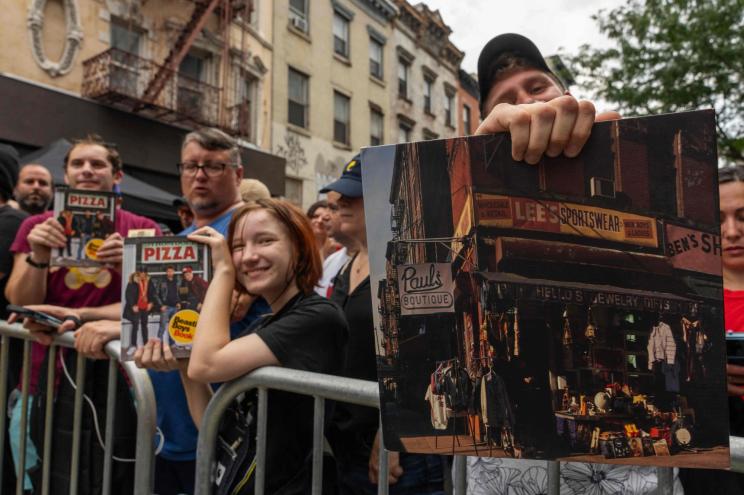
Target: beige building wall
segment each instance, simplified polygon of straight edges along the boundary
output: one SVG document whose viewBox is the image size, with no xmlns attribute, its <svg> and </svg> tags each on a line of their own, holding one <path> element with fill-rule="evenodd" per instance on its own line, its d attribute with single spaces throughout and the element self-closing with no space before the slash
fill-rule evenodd
<svg viewBox="0 0 744 495">
<path fill-rule="evenodd" d="M 3 28 L 0 32 L 0 73 L 79 95 L 83 86 L 83 62 L 110 49 L 112 22 L 141 32 L 139 56 L 159 64 L 163 61 L 190 17 L 196 3 L 191 0 L 33 0 L 26 1 L 15 0 L 4 3 Z M 254 0 L 257 21 L 250 25 L 237 17 L 231 24 L 229 49 L 227 53 L 231 71 L 225 72 L 222 63 L 225 53 L 218 14 L 211 14 L 204 31 L 197 36 L 192 49 L 211 56 L 211 61 L 206 64 L 204 82 L 223 88 L 222 104 L 227 107 L 234 101 L 238 83 L 238 74 L 247 74 L 256 79 L 256 99 L 251 140 L 260 148 L 271 149 L 271 107 L 272 83 L 271 79 L 273 14 L 273 0 Z M 68 50 L 69 57 L 62 57 L 66 46 L 77 45 L 77 50 Z M 145 86 L 148 78 L 144 74 L 140 86 Z M 34 32 L 38 41 L 34 50 Z"/>
<path fill-rule="evenodd" d="M 410 129 L 410 142 L 436 138 L 448 138 L 458 136 L 457 125 L 457 105 L 458 71 L 463 55 L 449 40 L 450 29 L 444 23 L 438 11 L 431 11 L 422 3 L 413 5 L 404 0 L 395 0 L 401 14 L 394 20 L 393 41 L 395 48 L 395 88 L 389 93 L 391 110 L 388 122 L 396 143 L 406 141 L 400 130 L 402 125 Z M 403 61 L 408 67 L 407 95 L 400 94 L 398 87 L 398 70 Z M 430 111 L 425 111 L 424 102 L 425 78 L 431 80 L 431 98 Z M 445 106 L 447 93 L 452 97 L 451 120 L 447 124 L 445 116 Z"/>
<path fill-rule="evenodd" d="M 363 147 L 370 145 L 370 105 L 378 106 L 386 116 L 389 106 L 389 92 L 394 84 L 394 48 L 392 40 L 391 16 L 395 13 L 394 5 L 386 0 L 369 1 L 357 0 L 306 0 L 309 6 L 307 33 L 291 25 L 289 0 L 277 0 L 274 9 L 274 53 L 273 152 L 286 158 L 287 198 L 305 207 L 317 199 L 319 189 L 339 176 L 343 166 Z M 288 122 L 288 88 L 289 66 L 309 77 L 308 124 L 303 128 Z M 334 90 L 350 98 L 350 138 L 348 144 L 334 141 Z M 333 35 L 332 29 L 334 9 L 340 9 L 353 17 L 349 21 L 349 54 L 347 59 L 334 54 Z M 369 54 L 370 30 L 384 38 L 383 53 L 383 72 L 381 80 L 370 75 Z M 384 141 L 390 142 L 389 129 L 385 129 Z"/>
</svg>

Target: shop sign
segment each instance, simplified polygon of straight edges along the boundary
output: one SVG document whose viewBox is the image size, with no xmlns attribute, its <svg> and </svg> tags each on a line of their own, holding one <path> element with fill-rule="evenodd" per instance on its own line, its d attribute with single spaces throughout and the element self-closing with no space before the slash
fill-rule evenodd
<svg viewBox="0 0 744 495">
<path fill-rule="evenodd" d="M 689 314 L 698 305 L 695 301 L 667 297 L 649 292 L 630 292 L 608 289 L 604 290 L 567 286 L 540 284 L 521 284 L 517 282 L 493 282 L 492 287 L 503 297 L 510 297 L 516 299 L 593 306 L 606 306 L 631 310 Z"/>
<path fill-rule="evenodd" d="M 665 251 L 675 268 L 693 271 L 697 271 L 717 276 L 721 276 L 721 241 L 720 236 L 674 225 L 666 224 L 665 229 Z"/>
<path fill-rule="evenodd" d="M 454 305 L 452 273 L 451 263 L 425 263 L 412 265 L 397 265 L 399 294 L 401 305 L 401 316 L 445 313 L 454 313 Z"/>
<path fill-rule="evenodd" d="M 476 194 L 478 224 L 484 226 L 507 228 L 567 234 L 651 247 L 658 247 L 658 240 L 656 222 L 654 218 L 613 210 L 564 202 L 507 196 L 482 194 Z"/>
</svg>

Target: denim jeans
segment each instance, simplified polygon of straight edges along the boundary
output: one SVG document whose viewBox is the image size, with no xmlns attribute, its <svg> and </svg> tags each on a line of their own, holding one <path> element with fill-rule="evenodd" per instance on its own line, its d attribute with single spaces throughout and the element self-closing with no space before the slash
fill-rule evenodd
<svg viewBox="0 0 744 495">
<path fill-rule="evenodd" d="M 173 341 L 168 331 L 167 330 L 169 322 L 173 315 L 177 312 L 177 308 L 173 306 L 166 306 L 165 311 L 160 311 L 160 319 L 157 338 L 161 340 L 164 333 L 168 336 L 168 343 L 173 345 Z"/>
<path fill-rule="evenodd" d="M 20 427 L 22 407 L 21 394 L 19 390 L 16 389 L 11 392 L 8 403 L 10 420 L 8 428 L 12 455 L 17 473 L 20 460 L 20 450 L 21 434 Z M 27 422 L 26 441 L 26 449 L 25 470 L 27 471 L 37 465 L 40 461 L 36 448 L 29 434 L 30 427 Z M 24 474 L 24 490 L 29 491 L 33 489 L 32 483 L 28 474 Z M 27 418 L 30 417 L 31 409 L 33 401 L 33 396 L 29 395 L 28 399 L 27 414 Z"/>
<path fill-rule="evenodd" d="M 396 483 L 389 486 L 389 495 L 444 495 L 444 472 L 445 464 L 441 456 L 436 455 L 412 454 L 400 453 L 400 464 L 403 470 L 403 474 Z M 377 495 L 377 485 L 370 483 L 368 476 L 368 465 L 346 463 L 343 459 L 336 459 L 338 472 L 338 486 L 340 495 Z"/>
</svg>

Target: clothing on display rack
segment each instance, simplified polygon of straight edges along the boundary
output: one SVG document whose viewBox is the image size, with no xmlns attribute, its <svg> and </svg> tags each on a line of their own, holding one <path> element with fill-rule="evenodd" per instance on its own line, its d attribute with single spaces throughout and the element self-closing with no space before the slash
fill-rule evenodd
<svg viewBox="0 0 744 495">
<path fill-rule="evenodd" d="M 686 371 L 686 381 L 692 380 L 696 374 L 698 369 L 702 379 L 706 377 L 706 368 L 704 362 L 704 353 L 709 349 L 709 344 L 707 335 L 702 327 L 700 320 L 690 320 L 683 316 L 681 321 L 683 332 L 683 341 L 685 345 Z"/>
<path fill-rule="evenodd" d="M 660 321 L 653 327 L 647 347 L 648 357 L 648 370 L 653 369 L 654 362 L 659 361 L 663 361 L 670 365 L 675 364 L 676 354 L 676 343 L 673 336 L 671 328 L 667 323 Z"/>
</svg>

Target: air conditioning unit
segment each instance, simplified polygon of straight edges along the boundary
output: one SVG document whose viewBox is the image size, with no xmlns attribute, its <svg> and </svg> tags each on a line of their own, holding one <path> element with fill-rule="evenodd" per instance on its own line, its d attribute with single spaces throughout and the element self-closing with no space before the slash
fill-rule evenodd
<svg viewBox="0 0 744 495">
<path fill-rule="evenodd" d="M 595 177 L 591 177 L 590 182 L 590 188 L 591 196 L 594 197 L 615 198 L 615 194 L 614 181 L 607 179 Z"/>
<path fill-rule="evenodd" d="M 291 23 L 293 27 L 304 32 L 307 32 L 307 20 L 303 18 L 297 16 L 293 16 L 291 19 Z"/>
</svg>

